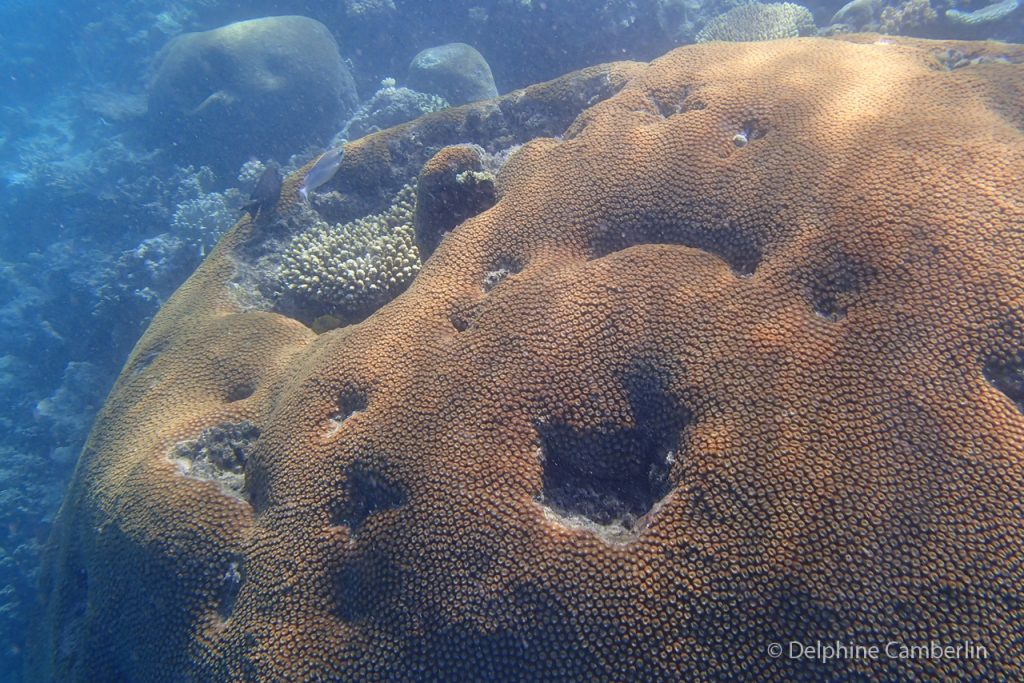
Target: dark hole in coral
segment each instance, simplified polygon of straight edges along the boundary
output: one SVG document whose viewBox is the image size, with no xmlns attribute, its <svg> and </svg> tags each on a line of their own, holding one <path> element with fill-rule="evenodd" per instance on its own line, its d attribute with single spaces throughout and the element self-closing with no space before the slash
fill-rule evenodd
<svg viewBox="0 0 1024 683">
<path fill-rule="evenodd" d="M 230 389 L 226 397 L 226 402 L 233 402 L 245 399 L 251 396 L 255 392 L 255 387 L 249 384 L 242 384 L 234 386 Z"/>
<path fill-rule="evenodd" d="M 981 51 L 977 51 L 970 53 L 965 53 L 959 50 L 950 48 L 945 50 L 933 52 L 940 65 L 946 70 L 950 71 L 990 61 Z"/>
<path fill-rule="evenodd" d="M 681 432 L 691 419 L 691 413 L 667 392 L 663 378 L 656 371 L 645 369 L 629 374 L 624 383 L 628 393 L 634 426 L 586 431 L 559 424 L 545 424 L 538 426 L 541 448 L 543 490 L 540 502 L 563 516 L 580 516 L 599 526 L 623 528 L 628 531 L 638 530 L 642 520 L 671 489 L 669 474 L 679 446 Z"/>
<path fill-rule="evenodd" d="M 748 142 L 761 139 L 767 134 L 768 130 L 767 125 L 756 119 L 751 119 L 746 121 L 741 125 L 740 130 L 733 136 L 733 143 L 738 147 L 744 147 Z"/>
<path fill-rule="evenodd" d="M 343 503 L 332 517 L 332 524 L 348 526 L 354 535 L 359 528 L 370 516 L 385 510 L 398 508 L 406 503 L 407 497 L 405 490 L 399 485 L 364 464 L 358 463 L 348 469 L 345 486 L 346 496 Z"/>
<path fill-rule="evenodd" d="M 452 161 L 447 171 L 427 176 L 421 175 L 417 190 L 416 210 L 413 222 L 417 245 L 424 260 L 430 256 L 446 235 L 464 221 L 485 211 L 496 203 L 497 197 L 493 173 L 484 172 L 480 156 L 482 149 L 476 148 L 471 153 Z"/>
<path fill-rule="evenodd" d="M 825 265 L 816 269 L 798 274 L 797 278 L 804 282 L 812 306 L 817 314 L 828 321 L 836 322 L 846 317 L 848 308 L 856 295 L 872 280 L 877 276 L 874 268 L 845 253 L 837 252 L 830 256 Z"/>
<path fill-rule="evenodd" d="M 230 559 L 222 576 L 217 595 L 217 612 L 221 621 L 227 621 L 232 614 L 237 598 L 245 579 L 245 571 L 244 558 L 235 554 Z"/>
<path fill-rule="evenodd" d="M 175 447 L 174 458 L 187 476 L 198 479 L 217 483 L 224 492 L 235 497 L 241 498 L 245 483 L 245 467 L 249 457 L 260 434 L 259 429 L 251 422 L 246 420 L 238 423 L 225 423 L 203 430 L 198 439 L 182 442 Z"/>
<path fill-rule="evenodd" d="M 339 394 L 338 405 L 338 410 L 329 416 L 330 421 L 339 425 L 357 412 L 365 411 L 368 406 L 368 400 L 367 395 L 363 391 L 352 389 L 347 389 Z"/>
<path fill-rule="evenodd" d="M 593 232 L 590 248 L 590 259 L 596 259 L 637 245 L 654 244 L 668 244 L 686 246 L 708 252 L 717 256 L 727 263 L 734 272 L 741 276 L 748 276 L 754 273 L 762 258 L 761 248 L 756 235 L 733 224 L 727 223 L 714 227 L 683 220 L 678 216 L 666 213 L 653 212 L 644 217 L 627 221 L 606 223 Z"/>
<path fill-rule="evenodd" d="M 147 369 L 159 356 L 163 352 L 169 343 L 165 340 L 154 345 L 150 349 L 138 356 L 131 368 L 130 373 L 133 376 L 139 375 Z"/>
<path fill-rule="evenodd" d="M 516 260 L 511 258 L 504 257 L 497 260 L 489 271 L 484 274 L 482 285 L 484 293 L 489 292 L 511 275 L 518 273 L 522 270 L 522 264 Z"/>
<path fill-rule="evenodd" d="M 270 506 L 270 477 L 266 470 L 258 460 L 252 460 L 247 468 L 244 479 L 243 493 L 257 515 L 261 514 Z"/>
<path fill-rule="evenodd" d="M 456 331 L 461 333 L 470 328 L 475 322 L 479 316 L 482 302 L 481 300 L 464 300 L 455 303 L 453 310 L 449 315 L 449 320 Z"/>
<path fill-rule="evenodd" d="M 1024 350 L 1020 350 L 1012 357 L 1008 359 L 992 359 L 984 366 L 984 375 L 989 382 L 1012 401 L 1020 412 L 1024 414 Z"/>
<path fill-rule="evenodd" d="M 667 118 L 676 114 L 697 109 L 702 109 L 706 106 L 701 102 L 697 101 L 690 101 L 691 87 L 685 86 L 680 93 L 667 94 L 663 93 L 653 93 L 650 97 L 651 102 L 654 104 L 660 116 Z"/>
<path fill-rule="evenodd" d="M 450 320 L 453 326 L 458 332 L 462 332 L 469 328 L 471 322 L 461 314 L 461 312 L 452 313 Z"/>
</svg>

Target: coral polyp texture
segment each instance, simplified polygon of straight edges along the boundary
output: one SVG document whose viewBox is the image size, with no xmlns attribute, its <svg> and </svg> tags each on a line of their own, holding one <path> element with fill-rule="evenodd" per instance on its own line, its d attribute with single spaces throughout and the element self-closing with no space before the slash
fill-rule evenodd
<svg viewBox="0 0 1024 683">
<path fill-rule="evenodd" d="M 58 523 L 33 658 L 36 679 L 71 681 L 528 680 L 611 681 L 1023 680 L 1024 672 L 1024 193 L 1024 50 L 1011 45 L 948 43 L 869 37 L 691 45 L 629 72 L 620 89 L 580 114 L 560 138 L 535 138 L 512 156 L 496 178 L 497 202 L 446 234 L 407 290 L 364 321 L 319 333 L 280 313 L 247 310 L 237 302 L 231 279 L 258 226 L 243 218 L 163 309 L 136 349 L 92 432 Z M 817 641 L 880 648 L 878 657 L 792 656 L 792 641 L 813 648 Z M 933 644 L 960 656 L 897 656 L 900 648 Z M 279 212 L 290 212 L 298 179 L 286 181 Z M 946 68 L 949 50 L 975 56 L 963 68 Z M 345 163 L 374 158 L 349 145 Z"/>
</svg>

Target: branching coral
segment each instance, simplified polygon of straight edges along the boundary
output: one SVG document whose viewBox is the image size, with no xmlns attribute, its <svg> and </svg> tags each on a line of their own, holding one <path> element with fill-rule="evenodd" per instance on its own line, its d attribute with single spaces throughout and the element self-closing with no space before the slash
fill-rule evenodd
<svg viewBox="0 0 1024 683">
<path fill-rule="evenodd" d="M 191 195 L 176 205 L 171 222 L 173 235 L 182 240 L 201 257 L 214 245 L 219 237 L 237 220 L 244 196 L 234 187 L 220 193 L 208 190 L 214 179 L 214 173 L 207 167 L 201 167 L 197 172 L 185 173 L 180 192 Z M 251 162 L 242 167 L 239 182 L 247 182 L 254 171 L 262 172 L 262 164 Z"/>
<path fill-rule="evenodd" d="M 296 236 L 283 252 L 277 278 L 278 295 L 286 309 L 295 309 L 300 317 L 311 318 L 326 314 L 339 314 L 349 318 L 363 317 L 385 303 L 406 288 L 419 270 L 420 264 L 413 225 L 415 206 L 415 186 L 409 185 L 400 191 L 387 211 L 342 224 L 330 225 L 321 221 L 308 230 Z"/>
<path fill-rule="evenodd" d="M 888 6 L 882 10 L 879 29 L 883 33 L 898 35 L 916 35 L 937 21 L 937 14 L 931 5 L 929 0 L 907 0 L 897 7 Z"/>
<path fill-rule="evenodd" d="M 432 112 L 447 108 L 450 104 L 439 96 L 420 92 L 402 87 L 395 87 L 393 79 L 385 79 L 381 87 L 370 100 L 362 105 L 346 125 L 340 137 L 344 139 L 356 139 L 377 131 L 409 121 Z"/>
</svg>

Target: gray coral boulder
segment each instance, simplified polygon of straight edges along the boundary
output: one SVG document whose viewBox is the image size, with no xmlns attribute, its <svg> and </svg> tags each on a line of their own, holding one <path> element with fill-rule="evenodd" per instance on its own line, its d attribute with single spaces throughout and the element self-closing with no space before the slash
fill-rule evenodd
<svg viewBox="0 0 1024 683">
<path fill-rule="evenodd" d="M 454 106 L 496 97 L 498 93 L 490 67 L 479 51 L 466 43 L 451 43 L 422 50 L 414 58 L 409 67 L 407 80 L 410 88 L 442 97 Z"/>
<path fill-rule="evenodd" d="M 208 31 L 184 34 L 172 40 L 158 55 L 148 94 L 150 129 L 160 142 L 171 145 L 189 162 L 211 164 L 234 170 L 250 156 L 279 156 L 311 144 L 323 144 L 340 126 L 342 119 L 358 102 L 353 78 L 341 60 L 336 42 L 324 25 L 305 16 L 277 16 L 238 22 Z"/>
<path fill-rule="evenodd" d="M 696 42 L 722 41 L 739 42 L 771 40 L 815 35 L 817 31 L 812 14 L 805 6 L 787 2 L 775 3 L 752 2 L 734 8 L 710 20 L 696 36 Z"/>
</svg>

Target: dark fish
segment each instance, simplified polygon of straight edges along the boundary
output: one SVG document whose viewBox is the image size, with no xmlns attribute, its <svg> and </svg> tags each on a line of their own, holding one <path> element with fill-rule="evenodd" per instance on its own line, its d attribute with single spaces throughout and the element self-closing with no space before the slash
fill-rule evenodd
<svg viewBox="0 0 1024 683">
<path fill-rule="evenodd" d="M 282 175 L 276 164 L 270 163 L 266 167 L 250 196 L 250 201 L 242 208 L 254 218 L 261 214 L 274 208 L 281 194 L 282 182 Z"/>
</svg>

